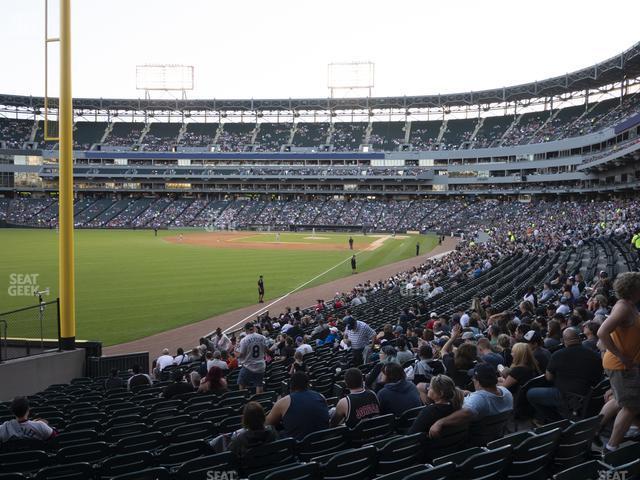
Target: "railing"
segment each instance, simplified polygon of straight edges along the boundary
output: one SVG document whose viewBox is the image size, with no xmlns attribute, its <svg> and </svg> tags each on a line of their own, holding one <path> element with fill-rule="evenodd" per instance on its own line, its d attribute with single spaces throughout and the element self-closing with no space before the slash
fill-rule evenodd
<svg viewBox="0 0 640 480">
<path fill-rule="evenodd" d="M 48 302 L 41 302 L 35 305 L 2 313 L 0 313 L 0 361 L 20 358 L 50 351 L 52 342 L 57 345 L 60 337 L 59 326 L 59 316 L 58 299 Z"/>
<path fill-rule="evenodd" d="M 4 328 L 1 332 L 0 330 L 0 361 L 1 363 L 6 356 L 7 356 L 6 352 L 7 348 L 7 329 L 8 325 L 6 321 L 1 319 L 0 320 L 0 325 Z M 2 335 L 2 331 L 5 333 Z"/>
</svg>

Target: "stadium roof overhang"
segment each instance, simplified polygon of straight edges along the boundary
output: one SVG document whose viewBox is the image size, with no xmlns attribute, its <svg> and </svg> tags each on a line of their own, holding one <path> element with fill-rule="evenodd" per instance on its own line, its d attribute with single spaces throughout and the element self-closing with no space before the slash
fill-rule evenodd
<svg viewBox="0 0 640 480">
<path fill-rule="evenodd" d="M 186 111 L 276 111 L 280 110 L 287 111 L 378 109 L 400 109 L 437 108 L 512 102 L 545 97 L 553 97 L 579 91 L 596 89 L 629 79 L 640 77 L 640 41 L 620 54 L 587 68 L 544 80 L 513 86 L 473 92 L 419 96 L 375 97 L 359 98 L 267 99 L 234 100 L 204 99 L 170 100 L 80 98 L 74 99 L 74 108 L 91 110 Z M 42 97 L 10 95 L 0 95 L 0 106 L 39 109 L 44 108 L 44 101 Z"/>
</svg>

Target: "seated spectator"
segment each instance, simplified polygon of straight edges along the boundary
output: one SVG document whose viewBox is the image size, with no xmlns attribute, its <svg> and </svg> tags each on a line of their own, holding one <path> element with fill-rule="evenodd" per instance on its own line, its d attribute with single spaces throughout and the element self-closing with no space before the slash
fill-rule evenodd
<svg viewBox="0 0 640 480">
<path fill-rule="evenodd" d="M 456 387 L 452 379 L 444 375 L 438 375 L 433 377 L 427 390 L 427 395 L 428 399 L 431 403 L 422 410 L 410 428 L 407 434 L 422 433 L 427 433 L 435 422 L 440 419 L 448 416 L 461 408 L 463 403 L 464 397 L 462 390 Z"/>
<path fill-rule="evenodd" d="M 304 362 L 304 354 L 300 351 L 296 351 L 294 355 L 294 361 L 290 367 L 289 374 L 292 375 L 296 372 L 306 372 L 306 366 Z"/>
<path fill-rule="evenodd" d="M 190 363 L 190 358 L 188 354 L 187 356 L 182 348 L 178 348 L 176 356 L 174 358 L 174 362 L 172 362 L 176 365 L 180 365 Z"/>
<path fill-rule="evenodd" d="M 201 376 L 199 372 L 194 370 L 190 374 L 188 379 L 191 384 L 193 388 L 199 392 L 199 388 L 201 381 Z"/>
<path fill-rule="evenodd" d="M 317 346 L 321 346 L 327 344 L 332 345 L 340 338 L 339 331 L 337 327 L 329 327 L 327 335 L 322 339 L 316 339 Z"/>
<path fill-rule="evenodd" d="M 503 355 L 494 351 L 494 348 L 491 344 L 490 340 L 486 338 L 480 338 L 477 343 L 477 351 L 479 360 L 483 362 L 488 363 L 492 365 L 497 368 L 499 364 L 504 364 L 505 362 Z"/>
<path fill-rule="evenodd" d="M 306 342 L 306 338 L 304 336 L 300 336 L 296 338 L 296 352 L 300 352 L 304 355 L 308 354 L 313 352 L 313 348 Z"/>
<path fill-rule="evenodd" d="M 539 302 L 540 304 L 544 304 L 548 302 L 554 298 L 555 296 L 555 292 L 552 288 L 550 284 L 547 282 L 545 282 L 541 293 L 539 298 Z"/>
<path fill-rule="evenodd" d="M 390 345 L 385 345 L 380 349 L 379 360 L 367 375 L 366 380 L 366 387 L 377 392 L 384 386 L 384 379 L 383 370 L 385 366 L 390 363 L 394 363 L 398 364 L 396 349 Z"/>
<path fill-rule="evenodd" d="M 202 357 L 198 348 L 196 347 L 194 347 L 191 351 L 189 355 L 189 362 L 195 362 L 200 361 Z"/>
<path fill-rule="evenodd" d="M 258 402 L 249 402 L 243 407 L 242 422 L 242 428 L 232 434 L 228 448 L 239 460 L 246 456 L 247 451 L 278 440 L 278 433 L 271 425 L 265 425 L 265 413 L 263 408 Z"/>
<path fill-rule="evenodd" d="M 46 441 L 51 439 L 57 435 L 57 432 L 49 426 L 45 420 L 38 419 L 34 420 L 29 420 L 29 414 L 30 412 L 28 398 L 20 396 L 14 398 L 10 406 L 10 410 L 16 419 L 5 421 L 0 427 L 0 444 L 18 440 L 37 440 Z"/>
<path fill-rule="evenodd" d="M 106 391 L 114 390 L 119 388 L 123 388 L 125 384 L 123 380 L 120 377 L 117 369 L 111 369 L 110 376 L 106 379 L 104 383 Z"/>
<path fill-rule="evenodd" d="M 515 344 L 511 351 L 513 359 L 510 368 L 505 368 L 498 380 L 499 385 L 508 388 L 511 393 L 515 395 L 520 387 L 540 373 L 539 367 L 528 344 L 520 342 Z"/>
<path fill-rule="evenodd" d="M 559 304 L 556 310 L 556 313 L 563 315 L 567 315 L 571 312 L 571 308 L 569 298 L 566 296 L 562 296 L 559 301 Z"/>
<path fill-rule="evenodd" d="M 415 359 L 413 352 L 407 348 L 407 341 L 405 337 L 401 337 L 396 341 L 397 352 L 396 357 L 401 366 L 407 362 Z"/>
<path fill-rule="evenodd" d="M 429 436 L 434 438 L 440 436 L 444 427 L 460 425 L 513 410 L 513 397 L 507 388 L 498 385 L 498 373 L 494 367 L 486 363 L 480 363 L 469 373 L 472 375 L 475 391 L 466 395 L 461 409 L 456 411 L 448 416 L 436 421 L 429 430 Z"/>
<path fill-rule="evenodd" d="M 404 370 L 398 363 L 387 363 L 382 370 L 384 387 L 377 393 L 380 406 L 381 414 L 393 413 L 397 417 L 407 410 L 423 405 L 418 391 L 415 385 L 407 380 Z"/>
<path fill-rule="evenodd" d="M 360 420 L 374 417 L 380 415 L 380 407 L 378 398 L 374 392 L 364 388 L 364 379 L 361 371 L 356 368 L 350 368 L 345 373 L 345 385 L 350 390 L 346 396 L 339 400 L 331 417 L 331 427 L 339 426 L 343 422 L 350 429 L 354 428 Z"/>
<path fill-rule="evenodd" d="M 158 373 L 162 372 L 165 368 L 174 364 L 174 358 L 169 354 L 169 349 L 165 348 L 162 353 L 162 355 L 158 357 L 157 362 L 157 371 Z"/>
<path fill-rule="evenodd" d="M 326 400 L 320 393 L 310 390 L 308 376 L 302 372 L 297 372 L 292 375 L 290 382 L 290 394 L 278 400 L 269 413 L 266 420 L 266 424 L 276 427 L 282 423 L 285 435 L 301 441 L 307 434 L 329 428 L 329 415 Z"/>
<path fill-rule="evenodd" d="M 599 353 L 598 344 L 598 333 L 599 325 L 596 321 L 591 321 L 584 324 L 582 331 L 586 338 L 582 343 L 584 347 L 592 350 L 597 353 Z"/>
<path fill-rule="evenodd" d="M 414 383 L 428 382 L 431 377 L 433 373 L 433 370 L 429 363 L 429 362 L 433 360 L 433 351 L 431 347 L 427 344 L 423 344 L 420 348 L 418 354 L 418 360 L 415 364 L 414 369 Z"/>
<path fill-rule="evenodd" d="M 164 388 L 163 393 L 163 398 L 170 399 L 177 395 L 193 392 L 194 390 L 193 386 L 189 383 L 185 382 L 184 376 L 184 372 L 180 370 L 176 370 L 172 375 L 172 382 Z"/>
<path fill-rule="evenodd" d="M 540 373 L 544 372 L 546 369 L 552 353 L 543 346 L 544 342 L 540 334 L 534 330 L 529 330 L 523 337 L 523 341 L 528 343 L 532 351 L 534 357 L 539 367 Z"/>
<path fill-rule="evenodd" d="M 452 335 L 442 349 L 442 361 L 445 366 L 447 375 L 454 380 L 457 386 L 466 389 L 471 380 L 467 373 L 471 369 L 473 368 L 477 360 L 477 347 L 473 343 L 467 342 L 462 344 L 452 353 L 453 344 L 461 335 L 462 331 L 460 325 L 456 325 L 452 330 Z"/>
<path fill-rule="evenodd" d="M 545 377 L 549 382 L 553 382 L 553 386 L 532 388 L 527 393 L 527 399 L 536 412 L 536 422 L 554 421 L 559 418 L 559 409 L 563 404 L 563 394 L 568 393 L 584 395 L 602 379 L 603 372 L 602 363 L 599 355 L 591 350 L 583 347 L 577 332 L 573 329 L 567 329 L 563 332 L 564 348 L 553 353 L 546 370 Z"/>
<path fill-rule="evenodd" d="M 224 373 L 222 369 L 213 365 L 208 371 L 205 378 L 201 379 L 200 384 L 198 389 L 198 393 L 213 393 L 217 395 L 220 395 L 227 392 L 227 383 L 224 377 Z"/>
<path fill-rule="evenodd" d="M 385 324 L 382 331 L 377 334 L 376 339 L 379 343 L 387 342 L 391 341 L 395 339 L 395 337 L 393 333 L 393 326 L 390 324 Z"/>
<path fill-rule="evenodd" d="M 133 375 L 128 379 L 127 384 L 127 388 L 129 391 L 133 387 L 143 385 L 152 385 L 153 381 L 149 375 L 141 372 L 141 368 L 139 364 L 132 365 L 132 371 Z"/>
<path fill-rule="evenodd" d="M 544 340 L 544 347 L 548 349 L 554 348 L 560 346 L 562 343 L 561 338 L 562 332 L 560 323 L 554 319 L 548 322 L 547 327 L 547 334 Z"/>
<path fill-rule="evenodd" d="M 213 352 L 207 352 L 206 356 L 207 362 L 207 371 L 214 366 L 218 367 L 224 371 L 228 370 L 229 368 L 226 362 L 221 359 L 221 351 L 217 350 Z"/>
</svg>

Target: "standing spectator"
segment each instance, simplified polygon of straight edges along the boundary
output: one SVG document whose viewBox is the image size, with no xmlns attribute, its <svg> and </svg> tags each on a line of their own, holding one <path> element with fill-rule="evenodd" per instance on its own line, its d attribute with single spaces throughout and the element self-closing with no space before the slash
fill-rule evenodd
<svg viewBox="0 0 640 480">
<path fill-rule="evenodd" d="M 347 395 L 338 401 L 333 415 L 331 418 L 331 427 L 337 426 L 343 422 L 347 427 L 351 429 L 355 427 L 359 421 L 380 415 L 380 407 L 378 399 L 374 392 L 364 388 L 364 379 L 361 371 L 356 368 L 350 368 L 345 373 L 345 384 L 349 391 Z"/>
<path fill-rule="evenodd" d="M 370 345 L 375 337 L 376 332 L 367 324 L 352 317 L 348 311 L 348 315 L 345 318 L 346 329 L 345 334 L 350 343 L 353 356 L 353 362 L 354 366 L 360 365 L 364 362 L 364 358 L 363 354 L 366 347 Z"/>
<path fill-rule="evenodd" d="M 229 352 L 232 346 L 230 340 L 227 335 L 223 333 L 220 327 L 218 327 L 215 332 L 211 339 L 213 350 L 218 350 L 221 352 Z"/>
<path fill-rule="evenodd" d="M 640 272 L 628 272 L 618 276 L 614 285 L 615 293 L 619 299 L 614 306 L 611 313 L 598 330 L 598 336 L 607 350 L 604 356 L 603 363 L 609 377 L 616 402 L 621 409 L 617 414 L 612 433 L 605 449 L 609 451 L 616 450 L 623 439 L 626 432 L 640 412 L 640 316 L 636 305 L 640 302 Z"/>
<path fill-rule="evenodd" d="M 538 422 L 552 421 L 559 418 L 559 409 L 563 403 L 563 392 L 581 395 L 586 395 L 591 387 L 596 385 L 601 379 L 603 372 L 602 365 L 599 355 L 582 346 L 578 334 L 574 329 L 568 328 L 563 333 L 564 348 L 553 353 L 546 370 L 545 376 L 548 381 L 553 383 L 553 387 L 541 387 L 531 388 L 527 393 L 527 399 L 536 411 L 536 418 Z"/>
<path fill-rule="evenodd" d="M 309 389 L 308 378 L 304 372 L 296 372 L 291 376 L 290 385 L 291 393 L 277 401 L 267 416 L 266 423 L 274 427 L 282 423 L 286 435 L 301 441 L 307 434 L 329 428 L 329 414 L 325 398 L 319 393 Z"/>
<path fill-rule="evenodd" d="M 380 406 L 381 414 L 393 413 L 394 415 L 399 416 L 407 410 L 423 405 L 419 393 L 415 385 L 407 380 L 402 366 L 396 363 L 387 363 L 383 369 L 383 379 L 384 387 L 377 393 Z"/>
<path fill-rule="evenodd" d="M 29 414 L 30 412 L 28 398 L 20 396 L 14 398 L 9 408 L 16 419 L 5 421 L 0 427 L 0 444 L 18 440 L 37 440 L 46 441 L 51 439 L 57 435 L 57 432 L 53 429 L 43 420 L 29 420 Z"/>
<path fill-rule="evenodd" d="M 240 389 L 244 389 L 248 386 L 255 386 L 257 393 L 263 393 L 263 383 L 265 368 L 266 370 L 265 354 L 267 347 L 267 342 L 264 336 L 256 332 L 253 323 L 249 322 L 245 325 L 246 336 L 240 341 L 237 349 L 238 357 L 238 361 L 241 368 L 238 378 L 238 384 Z"/>
</svg>

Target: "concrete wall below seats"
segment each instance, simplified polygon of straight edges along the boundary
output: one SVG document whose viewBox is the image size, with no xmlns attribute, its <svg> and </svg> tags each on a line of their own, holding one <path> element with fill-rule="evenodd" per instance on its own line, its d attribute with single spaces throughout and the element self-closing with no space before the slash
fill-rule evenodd
<svg viewBox="0 0 640 480">
<path fill-rule="evenodd" d="M 31 395 L 43 390 L 52 384 L 61 383 L 68 383 L 71 379 L 84 376 L 85 368 L 85 349 L 81 348 L 73 351 L 53 352 L 32 356 L 0 363 L 0 401 L 7 401 L 18 395 Z"/>
</svg>

